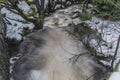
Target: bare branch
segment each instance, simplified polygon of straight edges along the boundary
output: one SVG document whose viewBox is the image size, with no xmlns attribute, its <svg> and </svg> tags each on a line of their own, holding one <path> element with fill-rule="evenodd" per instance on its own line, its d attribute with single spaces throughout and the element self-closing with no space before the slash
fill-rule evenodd
<svg viewBox="0 0 120 80">
<path fill-rule="evenodd" d="M 17 19 L 13 19 L 9 17 L 7 17 L 8 19 L 19 22 L 24 23 L 28 23 L 28 21 L 21 20 Z"/>
<path fill-rule="evenodd" d="M 112 60 L 111 64 L 111 68 L 113 71 L 114 61 L 115 63 L 115 58 L 116 58 L 119 46 L 120 39 L 120 35 L 119 35 L 116 48 L 115 53 Z"/>
</svg>

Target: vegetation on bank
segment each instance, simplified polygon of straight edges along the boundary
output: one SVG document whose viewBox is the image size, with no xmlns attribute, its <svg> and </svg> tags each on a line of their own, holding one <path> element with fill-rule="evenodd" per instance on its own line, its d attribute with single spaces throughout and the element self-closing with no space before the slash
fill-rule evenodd
<svg viewBox="0 0 120 80">
<path fill-rule="evenodd" d="M 96 15 L 103 18 L 103 19 L 112 20 L 120 20 L 120 0 L 95 0 L 96 7 L 95 11 Z"/>
<path fill-rule="evenodd" d="M 82 7 L 82 13 L 80 13 L 80 18 L 83 20 L 91 20 L 92 16 L 95 15 L 104 19 L 113 20 L 120 20 L 120 0 L 63 0 L 65 1 L 59 0 L 55 0 L 57 1 L 52 0 L 48 0 L 48 1 L 47 5 L 44 1 L 45 0 L 38 1 L 40 0 L 24 0 L 26 5 L 28 5 L 30 10 L 27 13 L 23 10 L 25 9 L 20 8 L 19 5 L 22 0 L 21 1 L 19 0 L 0 0 L 0 2 L 1 8 L 5 7 L 8 10 L 17 15 L 19 15 L 25 20 L 17 20 L 16 18 L 16 21 L 23 22 L 21 23 L 26 23 L 30 22 L 34 24 L 35 25 L 35 29 L 39 29 L 42 28 L 43 22 L 42 23 L 44 16 L 46 16 L 52 13 L 58 9 L 61 8 L 65 8 L 73 4 L 80 4 Z M 88 8 L 88 4 L 91 4 L 92 6 L 92 8 L 90 9 Z M 8 18 L 8 19 L 13 20 L 15 20 L 15 19 Z M 46 4 L 46 6 L 42 6 L 45 4 Z M 4 17 L 6 17 L 5 15 L 4 13 Z M 57 6 L 58 4 L 59 6 L 59 7 Z"/>
<path fill-rule="evenodd" d="M 87 1 L 88 0 L 84 0 L 82 3 L 82 13 L 80 13 L 80 18 L 83 20 L 91 20 L 93 15 L 101 18 L 107 20 L 113 20 L 111 21 L 115 20 L 113 21 L 120 20 L 120 0 L 91 0 L 92 2 L 88 3 L 93 6 L 90 8 L 89 8 Z"/>
</svg>

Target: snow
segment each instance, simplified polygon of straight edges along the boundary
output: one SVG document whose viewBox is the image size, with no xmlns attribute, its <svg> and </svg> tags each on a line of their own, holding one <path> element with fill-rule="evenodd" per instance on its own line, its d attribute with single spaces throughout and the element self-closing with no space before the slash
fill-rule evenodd
<svg viewBox="0 0 120 80">
<path fill-rule="evenodd" d="M 120 78 L 120 72 L 113 72 L 109 79 L 110 80 L 119 80 Z"/>
<path fill-rule="evenodd" d="M 22 21 L 24 22 L 25 20 L 20 16 L 11 12 L 5 8 L 2 8 L 1 11 L 1 13 L 6 15 L 6 19 L 10 21 L 5 23 L 9 23 L 7 25 L 7 37 L 12 38 L 16 38 L 14 39 L 21 40 L 22 38 L 23 37 L 19 34 L 22 33 L 23 28 L 29 27 L 27 28 L 31 29 L 35 26 L 33 24 L 28 22 L 29 23 L 23 24 L 22 22 L 18 22 L 17 20 Z M 25 13 L 29 12 L 29 7 L 24 5 L 24 1 L 22 1 L 19 5 L 19 7 L 26 7 L 22 9 L 26 12 Z M 13 19 L 15 20 L 10 20 Z"/>
<path fill-rule="evenodd" d="M 105 41 L 106 41 L 107 45 L 108 46 L 102 45 L 101 49 L 102 47 L 102 52 L 106 55 L 114 55 L 117 43 L 117 40 L 120 33 L 120 21 L 115 21 L 103 20 L 94 16 L 93 15 L 92 20 L 88 20 L 84 22 L 88 23 L 91 27 L 91 28 L 96 29 L 101 33 L 102 33 L 102 36 Z M 79 15 L 74 12 L 78 11 L 76 12 L 81 12 L 81 8 L 80 5 L 76 5 L 72 6 L 66 9 L 62 9 L 57 11 L 53 14 L 48 17 L 44 19 L 45 23 L 44 25 L 46 28 L 46 26 L 54 28 L 59 27 L 69 26 L 72 23 L 76 24 L 75 25 L 81 22 L 80 18 L 76 17 L 75 19 L 75 16 Z M 9 19 L 10 18 L 24 21 L 24 19 L 18 15 L 14 14 L 6 9 L 7 8 L 4 8 L 0 11 L 4 14 L 6 14 L 6 18 L 10 21 L 11 24 L 7 24 L 8 28 L 7 26 L 7 37 L 12 38 L 16 38 L 14 39 L 21 40 L 22 38 L 23 37 L 19 34 L 22 33 L 23 28 L 27 27 L 31 29 L 35 26 L 31 23 L 28 23 L 24 24 L 21 22 L 19 22 Z M 117 71 L 112 73 L 109 79 L 110 80 L 119 80 L 120 78 L 120 65 Z M 20 8 L 23 8 L 24 12 L 27 13 L 31 11 L 28 9 L 30 9 L 28 5 L 24 5 L 26 4 L 23 0 L 19 5 Z M 118 51 L 118 56 L 117 54 L 115 62 L 117 63 L 120 58 L 120 49 Z M 17 57 L 14 57 L 10 59 L 10 63 L 13 64 L 14 64 L 14 63 L 13 59 Z M 111 49 L 108 47 L 112 46 L 112 48 Z M 106 63 L 108 64 L 110 65 L 110 63 Z M 100 50 L 99 48 L 98 51 Z M 120 48 L 120 46 L 118 47 Z M 107 62 L 103 62 L 105 63 Z"/>
<path fill-rule="evenodd" d="M 18 7 L 22 9 L 24 12 L 25 13 L 29 13 L 30 12 L 30 8 L 28 4 L 23 1 L 20 1 Z M 26 8 L 23 8 L 24 7 Z"/>
</svg>

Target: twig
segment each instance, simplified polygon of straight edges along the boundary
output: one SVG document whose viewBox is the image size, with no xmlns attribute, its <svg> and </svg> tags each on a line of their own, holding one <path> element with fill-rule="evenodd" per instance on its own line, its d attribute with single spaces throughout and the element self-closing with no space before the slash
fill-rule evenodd
<svg viewBox="0 0 120 80">
<path fill-rule="evenodd" d="M 96 74 L 100 72 L 100 71 L 101 70 L 97 71 L 87 78 L 86 80 L 92 80 L 90 79 L 96 75 Z"/>
<path fill-rule="evenodd" d="M 112 60 L 111 64 L 111 68 L 113 71 L 113 67 L 115 59 L 116 56 L 118 51 L 120 39 L 120 35 L 119 35 L 116 48 L 115 53 Z"/>
</svg>

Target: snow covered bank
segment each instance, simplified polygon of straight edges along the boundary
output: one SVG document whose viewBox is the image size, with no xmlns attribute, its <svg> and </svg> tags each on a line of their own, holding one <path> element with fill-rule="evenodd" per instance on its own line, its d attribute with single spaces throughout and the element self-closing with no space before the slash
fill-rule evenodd
<svg viewBox="0 0 120 80">
<path fill-rule="evenodd" d="M 93 18 L 92 16 L 92 20 L 84 21 L 87 23 L 94 29 L 98 30 L 102 35 L 103 39 L 107 42 L 107 45 L 102 44 L 104 45 L 101 47 L 102 51 L 105 55 L 114 55 L 116 46 L 117 44 L 117 40 L 120 33 L 120 21 L 115 22 L 113 21 L 103 20 L 94 16 Z M 75 12 L 81 12 L 81 8 L 80 5 L 74 5 L 66 9 L 62 9 L 57 11 L 53 14 L 48 17 L 45 18 L 45 22 L 44 26 L 46 27 L 46 26 L 54 28 L 59 27 L 68 26 L 73 23 L 76 24 L 80 23 L 82 22 L 80 18 L 75 16 L 79 15 Z M 22 29 L 25 27 L 29 27 L 31 29 L 35 26 L 31 23 L 24 24 L 20 22 L 14 21 L 8 18 L 10 18 L 20 20 L 24 20 L 19 16 L 14 14 L 7 10 L 8 9 L 3 8 L 2 11 L 2 13 L 6 13 L 6 17 L 10 22 L 12 24 L 7 24 L 8 28 L 7 26 L 7 37 L 14 38 L 18 39 L 16 40 L 21 40 L 22 38 L 23 37 L 19 34 L 22 33 Z M 120 66 L 118 70 L 116 71 L 118 72 L 113 72 L 109 80 L 119 80 L 120 74 Z M 118 56 L 117 54 L 115 62 L 117 63 L 120 59 L 120 50 L 118 50 Z M 24 6 L 25 13 L 26 12 L 28 12 L 28 6 Z M 21 7 L 26 4 L 22 3 L 18 6 L 22 6 Z M 109 63 L 106 64 L 110 65 L 110 61 Z M 99 48 L 98 50 L 100 50 Z M 13 64 L 12 62 L 11 64 Z"/>
</svg>

